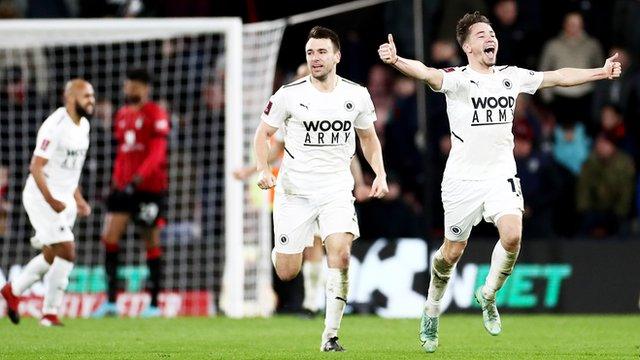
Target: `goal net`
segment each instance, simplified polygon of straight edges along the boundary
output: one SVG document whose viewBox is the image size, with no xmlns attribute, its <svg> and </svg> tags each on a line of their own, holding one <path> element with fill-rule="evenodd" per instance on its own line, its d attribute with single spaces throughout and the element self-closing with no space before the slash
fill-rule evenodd
<svg viewBox="0 0 640 360">
<path fill-rule="evenodd" d="M 272 22 L 243 28 L 239 19 L 223 18 L 197 19 L 3 21 L 0 25 L 0 272 L 0 283 L 17 275 L 23 266 L 36 252 L 28 242 L 33 232 L 21 203 L 21 191 L 26 177 L 38 127 L 47 116 L 62 104 L 61 92 L 65 82 L 74 77 L 83 77 L 94 85 L 97 101 L 96 112 L 91 122 L 91 142 L 81 181 L 83 192 L 93 207 L 93 214 L 88 219 L 78 219 L 75 232 L 78 256 L 64 304 L 63 316 L 88 316 L 105 298 L 105 276 L 100 238 L 115 151 L 112 135 L 112 117 L 124 101 L 121 89 L 126 71 L 133 67 L 147 68 L 153 77 L 151 98 L 167 108 L 172 128 L 169 140 L 169 180 L 167 224 L 162 233 L 165 273 L 160 305 L 165 316 L 188 315 L 211 315 L 220 311 L 232 317 L 267 315 L 272 311 L 269 223 L 266 205 L 250 186 L 234 180 L 231 171 L 249 161 L 250 141 L 264 103 L 271 93 L 274 71 L 284 23 Z M 122 249 L 120 276 L 123 291 L 118 298 L 118 308 L 124 316 L 136 316 L 150 299 L 143 290 L 148 273 L 144 259 L 144 245 L 131 224 L 120 244 Z M 27 293 L 25 311 L 37 316 L 44 284 L 38 283 Z"/>
</svg>

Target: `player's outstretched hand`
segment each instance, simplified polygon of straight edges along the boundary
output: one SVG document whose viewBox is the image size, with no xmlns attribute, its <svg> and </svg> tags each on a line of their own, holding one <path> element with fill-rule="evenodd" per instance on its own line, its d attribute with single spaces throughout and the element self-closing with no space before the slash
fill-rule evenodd
<svg viewBox="0 0 640 360">
<path fill-rule="evenodd" d="M 85 201 L 77 201 L 77 212 L 80 217 L 86 217 L 90 215 L 92 211 L 92 209 L 90 205 Z"/>
<path fill-rule="evenodd" d="M 53 209 L 55 211 L 58 213 L 60 213 L 65 210 L 66 206 L 67 205 L 63 202 L 53 198 L 48 201 L 49 204 Z"/>
<path fill-rule="evenodd" d="M 385 196 L 388 192 L 388 186 L 385 177 L 381 177 L 377 176 L 376 177 L 373 182 L 371 188 L 369 195 L 370 197 L 381 198 Z"/>
<path fill-rule="evenodd" d="M 263 170 L 265 171 L 260 172 L 259 179 L 257 183 L 258 187 L 264 190 L 265 189 L 269 189 L 275 186 L 276 181 L 276 177 L 268 170 Z"/>
<path fill-rule="evenodd" d="M 615 61 L 618 57 L 618 53 L 616 53 L 610 57 L 606 59 L 603 69 L 608 76 L 608 79 L 612 79 L 617 78 L 621 75 L 621 66 L 620 62 Z"/>
<path fill-rule="evenodd" d="M 397 62 L 398 58 L 395 44 L 393 40 L 393 36 L 390 34 L 388 34 L 388 42 L 381 45 L 378 50 L 379 56 L 382 61 L 387 64 L 394 64 Z"/>
</svg>

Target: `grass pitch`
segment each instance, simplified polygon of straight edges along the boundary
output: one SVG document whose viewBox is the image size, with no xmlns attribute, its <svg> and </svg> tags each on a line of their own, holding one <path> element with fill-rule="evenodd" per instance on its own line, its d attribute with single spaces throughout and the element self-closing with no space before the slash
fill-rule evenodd
<svg viewBox="0 0 640 360">
<path fill-rule="evenodd" d="M 517 315 L 503 314 L 503 333 L 497 337 L 491 337 L 484 331 L 480 314 L 467 315 L 443 315 L 440 326 L 440 347 L 435 354 L 424 354 L 417 339 L 418 320 L 388 320 L 367 316 L 346 316 L 343 321 L 340 338 L 348 352 L 340 354 L 319 353 L 319 338 L 323 328 L 322 319 L 306 320 L 291 316 L 281 316 L 270 319 L 185 318 L 173 319 L 108 319 L 100 320 L 66 319 L 64 328 L 41 328 L 34 319 L 23 319 L 19 326 L 13 326 L 6 317 L 0 321 L 0 359 L 249 359 L 514 359 L 640 359 L 640 315 L 603 316 Z"/>
</svg>

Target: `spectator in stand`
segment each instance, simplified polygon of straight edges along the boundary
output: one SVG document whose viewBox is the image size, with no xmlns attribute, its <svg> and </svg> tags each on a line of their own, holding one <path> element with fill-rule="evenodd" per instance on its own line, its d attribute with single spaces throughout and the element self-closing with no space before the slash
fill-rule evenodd
<svg viewBox="0 0 640 360">
<path fill-rule="evenodd" d="M 560 181 L 557 174 L 555 165 L 551 157 L 535 148 L 533 128 L 525 120 L 521 120 L 514 124 L 514 152 L 518 176 L 521 181 L 521 186 L 525 203 L 525 210 L 523 215 L 524 229 L 524 235 L 528 238 L 538 238 L 552 236 L 553 232 L 552 226 L 554 214 L 553 210 L 553 203 L 558 195 Z"/>
<path fill-rule="evenodd" d="M 613 47 L 609 52 L 610 56 L 618 53 L 617 60 L 621 63 L 622 75 L 615 81 L 605 81 L 597 82 L 595 87 L 592 106 L 593 120 L 597 126 L 600 121 L 601 112 L 604 106 L 608 105 L 612 105 L 619 109 L 622 114 L 627 114 L 627 106 L 635 107 L 637 103 L 630 103 L 629 98 L 632 88 L 633 80 L 639 75 L 632 62 L 628 52 L 624 49 L 620 47 Z"/>
<path fill-rule="evenodd" d="M 455 41 L 455 32 L 451 29 L 455 29 L 458 21 L 465 13 L 472 13 L 476 11 L 484 14 L 488 13 L 487 8 L 486 1 L 480 0 L 448 0 L 444 1 L 439 1 L 441 8 L 441 13 L 439 14 L 440 22 L 438 33 L 438 38 Z"/>
<path fill-rule="evenodd" d="M 559 191 L 560 195 L 553 206 L 554 210 L 559 216 L 554 219 L 554 231 L 561 236 L 574 236 L 577 230 L 578 222 L 575 197 L 577 177 L 584 162 L 588 159 L 591 143 L 591 139 L 587 136 L 584 125 L 580 123 L 572 123 L 565 122 L 563 126 L 556 124 L 553 135 L 554 141 L 552 147 L 552 154 L 555 161 L 559 164 L 558 171 L 560 182 Z"/>
<path fill-rule="evenodd" d="M 573 11 L 565 16 L 562 33 L 557 37 L 549 41 L 545 45 L 540 62 L 539 71 L 546 71 L 566 67 L 581 68 L 592 68 L 601 66 L 603 59 L 603 54 L 600 44 L 596 40 L 585 33 L 582 15 Z M 555 87 L 542 93 L 547 101 L 553 100 L 553 106 L 555 114 L 560 120 L 572 118 L 579 121 L 586 122 L 591 118 L 591 97 L 594 87 L 594 83 L 587 83 L 572 87 Z M 590 134 L 597 129 L 588 128 Z"/>
<path fill-rule="evenodd" d="M 530 67 L 534 64 L 530 64 L 528 60 L 532 55 L 532 51 L 537 47 L 531 46 L 533 40 L 529 35 L 527 30 L 519 20 L 518 3 L 514 0 L 498 0 L 493 7 L 493 13 L 492 26 L 498 39 L 500 39 L 500 63 L 505 64 L 509 64 L 522 67 Z"/>
<path fill-rule="evenodd" d="M 402 196 L 407 204 L 417 213 L 422 213 L 422 195 L 423 161 L 416 145 L 416 135 L 418 131 L 416 104 L 416 83 L 411 79 L 403 77 L 398 78 L 394 86 L 395 102 L 390 119 L 386 125 L 384 133 L 386 142 L 382 152 L 387 160 L 387 168 L 397 176 L 397 180 L 401 184 L 403 189 Z"/>
<path fill-rule="evenodd" d="M 374 104 L 377 118 L 376 125 L 376 131 L 384 131 L 384 127 L 391 116 L 394 103 L 394 97 L 392 92 L 393 82 L 393 77 L 389 68 L 380 64 L 375 64 L 369 71 L 368 75 L 367 88 L 369 91 Z"/>
<path fill-rule="evenodd" d="M 635 170 L 632 158 L 617 148 L 613 138 L 608 134 L 602 131 L 596 139 L 594 149 L 588 160 L 584 165 L 578 180 L 577 193 L 577 208 L 582 218 L 581 233 L 588 236 L 600 237 L 623 234 L 628 230 L 627 221 L 629 217 L 633 199 Z"/>
<path fill-rule="evenodd" d="M 603 106 L 600 112 L 600 123 L 602 131 L 608 134 L 610 138 L 615 144 L 617 148 L 632 156 L 636 155 L 637 153 L 636 147 L 624 121 L 620 109 L 615 105 L 609 105 L 611 104 Z"/>
<path fill-rule="evenodd" d="M 556 126 L 554 133 L 553 155 L 555 160 L 561 165 L 568 169 L 574 176 L 578 175 L 583 164 L 588 159 L 591 143 L 591 139 L 587 136 L 584 125 L 579 122 L 574 124 L 566 124 L 563 126 Z"/>
</svg>

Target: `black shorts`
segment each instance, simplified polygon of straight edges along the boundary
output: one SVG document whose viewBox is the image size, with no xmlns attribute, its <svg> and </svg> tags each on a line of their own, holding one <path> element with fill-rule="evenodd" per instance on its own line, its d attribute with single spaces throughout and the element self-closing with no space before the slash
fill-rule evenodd
<svg viewBox="0 0 640 360">
<path fill-rule="evenodd" d="M 167 198 L 166 193 L 161 193 L 137 191 L 131 194 L 126 193 L 118 190 L 112 190 L 107 199 L 107 210 L 111 213 L 129 213 L 132 217 L 135 223 L 142 226 L 151 227 L 162 226 L 165 221 L 164 217 Z"/>
</svg>

